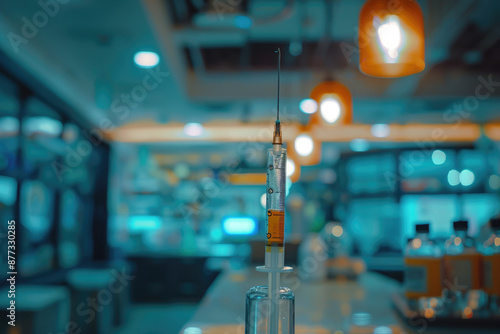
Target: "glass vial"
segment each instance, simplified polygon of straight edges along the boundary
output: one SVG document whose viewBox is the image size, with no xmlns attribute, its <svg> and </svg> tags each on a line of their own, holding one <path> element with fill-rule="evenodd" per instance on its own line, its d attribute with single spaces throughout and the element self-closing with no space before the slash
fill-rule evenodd
<svg viewBox="0 0 500 334">
<path fill-rule="evenodd" d="M 269 334 L 270 328 L 269 330 L 270 325 L 269 321 L 270 317 L 270 301 L 268 297 L 268 286 L 257 286 L 252 288 L 247 292 L 246 297 L 245 328 L 245 334 Z M 279 332 L 274 334 L 294 334 L 294 307 L 295 297 L 292 291 L 285 287 L 280 287 L 279 308 Z"/>
</svg>

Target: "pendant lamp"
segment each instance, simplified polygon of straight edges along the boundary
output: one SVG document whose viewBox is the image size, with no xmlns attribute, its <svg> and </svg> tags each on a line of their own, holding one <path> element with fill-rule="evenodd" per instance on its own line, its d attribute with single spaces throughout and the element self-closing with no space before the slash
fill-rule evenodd
<svg viewBox="0 0 500 334">
<path fill-rule="evenodd" d="M 299 135 L 295 138 L 293 142 L 288 143 L 287 147 L 288 155 L 295 163 L 301 166 L 308 166 L 315 165 L 319 163 L 321 158 L 321 142 L 315 139 L 314 140 L 314 135 L 311 130 L 311 126 L 308 125 L 301 128 Z"/>
<path fill-rule="evenodd" d="M 317 112 L 311 116 L 311 124 L 319 125 L 348 124 L 352 123 L 352 97 L 348 88 L 344 85 L 335 81 L 325 81 L 316 86 L 311 92 L 310 97 L 315 100 L 318 106 L 318 112 Z"/>
<path fill-rule="evenodd" d="M 362 72 L 370 76 L 391 78 L 407 76 L 423 71 L 425 67 L 425 58 L 424 25 L 422 11 L 416 0 L 368 0 L 361 9 L 359 20 L 359 34 L 360 68 Z"/>
</svg>

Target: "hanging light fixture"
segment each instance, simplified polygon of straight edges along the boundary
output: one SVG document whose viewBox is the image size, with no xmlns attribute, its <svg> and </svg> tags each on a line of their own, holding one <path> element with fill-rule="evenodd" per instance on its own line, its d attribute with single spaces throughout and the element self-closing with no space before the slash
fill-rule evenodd
<svg viewBox="0 0 500 334">
<path fill-rule="evenodd" d="M 301 166 L 306 166 L 315 165 L 319 163 L 321 158 L 321 143 L 312 136 L 310 125 L 307 125 L 302 128 L 299 135 L 295 139 L 295 140 L 287 145 L 288 154 L 289 158 L 293 160 L 296 165 Z"/>
<path fill-rule="evenodd" d="M 334 56 L 327 51 L 332 49 L 333 43 L 332 30 L 333 32 L 333 19 L 334 1 L 325 1 L 325 31 L 323 39 L 324 46 L 325 71 L 325 81 L 317 85 L 310 93 L 310 103 L 316 108 L 311 108 L 309 126 L 317 125 L 326 126 L 337 124 L 347 124 L 352 122 L 352 97 L 348 88 L 344 85 L 334 80 Z"/>
<path fill-rule="evenodd" d="M 310 94 L 311 99 L 317 102 L 319 113 L 312 114 L 311 124 L 321 125 L 344 124 L 348 124 L 352 122 L 352 97 L 348 88 L 344 85 L 338 82 L 332 81 L 325 81 L 315 87 Z"/>
<path fill-rule="evenodd" d="M 294 148 L 296 153 L 301 156 L 304 157 L 310 156 L 313 152 L 315 147 L 313 140 L 308 134 L 301 134 L 295 139 L 294 144 Z"/>
<path fill-rule="evenodd" d="M 361 9 L 359 20 L 359 34 L 360 68 L 362 72 L 370 76 L 391 78 L 411 75 L 423 71 L 425 67 L 425 56 L 424 27 L 422 11 L 416 0 L 368 0 Z"/>
</svg>

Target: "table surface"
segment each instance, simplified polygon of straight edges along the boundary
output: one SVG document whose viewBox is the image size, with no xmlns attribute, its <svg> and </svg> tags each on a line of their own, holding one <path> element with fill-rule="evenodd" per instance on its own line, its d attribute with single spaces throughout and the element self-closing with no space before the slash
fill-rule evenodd
<svg viewBox="0 0 500 334">
<path fill-rule="evenodd" d="M 282 286 L 290 287 L 295 294 L 295 315 L 296 329 L 306 327 L 311 330 L 297 330 L 298 333 L 372 333 L 379 327 L 377 332 L 390 334 L 384 326 L 392 328 L 392 333 L 421 333 L 425 325 L 425 333 L 485 333 L 489 330 L 472 330 L 457 331 L 456 329 L 434 328 L 418 322 L 414 327 L 407 326 L 394 309 L 391 300 L 391 295 L 401 291 L 401 285 L 396 281 L 376 273 L 368 272 L 359 276 L 356 281 L 338 280 L 330 280 L 319 282 L 306 282 L 300 279 L 296 273 L 285 274 L 282 278 Z M 219 276 L 207 292 L 195 314 L 180 332 L 181 334 L 199 333 L 198 328 L 202 329 L 202 333 L 212 333 L 211 328 L 218 327 L 218 333 L 244 333 L 245 297 L 247 291 L 254 286 L 267 284 L 267 276 L 252 269 L 245 269 L 238 271 L 226 271 Z"/>
</svg>

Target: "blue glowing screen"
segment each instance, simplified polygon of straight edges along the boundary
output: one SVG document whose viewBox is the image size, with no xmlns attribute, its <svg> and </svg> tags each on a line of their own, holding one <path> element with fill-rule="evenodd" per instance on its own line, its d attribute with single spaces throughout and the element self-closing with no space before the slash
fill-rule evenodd
<svg viewBox="0 0 500 334">
<path fill-rule="evenodd" d="M 253 235 L 257 233 L 258 226 L 257 221 L 255 217 L 247 216 L 225 216 L 222 221 L 222 229 L 225 235 Z"/>
</svg>

